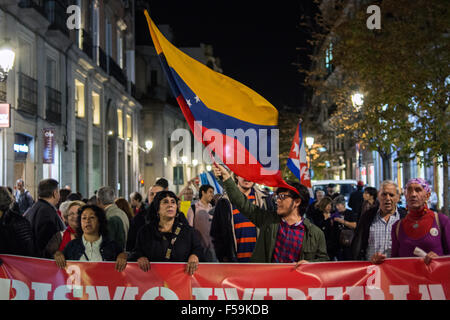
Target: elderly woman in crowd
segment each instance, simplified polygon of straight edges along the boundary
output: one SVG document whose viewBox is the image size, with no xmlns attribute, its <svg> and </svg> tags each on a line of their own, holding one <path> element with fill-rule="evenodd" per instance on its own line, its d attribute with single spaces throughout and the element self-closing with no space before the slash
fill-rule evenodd
<svg viewBox="0 0 450 320">
<path fill-rule="evenodd" d="M 431 189 L 426 180 L 420 178 L 416 178 L 408 181 L 405 188 L 405 194 L 407 206 L 407 214 L 405 218 L 395 223 L 392 228 L 392 257 L 410 257 L 421 254 L 417 252 L 421 250 L 425 263 L 429 264 L 433 258 L 449 254 L 450 242 L 450 218 L 444 215 L 434 212 L 428 208 L 427 203 L 431 193 Z"/>
<path fill-rule="evenodd" d="M 103 209 L 94 205 L 85 205 L 79 209 L 77 234 L 76 238 L 67 244 L 63 252 L 57 251 L 54 256 L 57 265 L 61 268 L 66 268 L 66 260 L 92 261 L 96 262 L 103 261 L 116 261 L 115 269 L 120 272 L 125 269 L 127 262 L 127 255 L 116 241 L 108 240 L 106 215 Z"/>
<path fill-rule="evenodd" d="M 75 239 L 76 235 L 76 231 L 78 226 L 78 209 L 86 204 L 81 201 L 64 201 L 60 206 L 60 210 L 64 221 L 67 227 L 64 231 L 56 232 L 52 238 L 51 238 L 44 251 L 44 256 L 47 258 L 54 258 L 54 254 L 58 251 L 63 251 L 65 247 L 71 240 Z"/>
<path fill-rule="evenodd" d="M 407 214 L 405 218 L 396 222 L 392 227 L 391 235 L 392 241 L 392 248 L 391 257 L 409 257 L 420 256 L 424 258 L 425 264 L 430 264 L 433 258 L 449 254 L 450 242 L 450 220 L 447 216 L 434 212 L 428 208 L 427 203 L 431 193 L 431 189 L 426 180 L 419 178 L 415 178 L 409 180 L 405 187 L 405 195 L 407 206 Z M 386 256 L 381 254 L 376 253 L 371 260 L 375 264 L 381 263 L 385 260 Z"/>
<path fill-rule="evenodd" d="M 137 236 L 136 245 L 132 254 L 130 260 L 137 261 L 140 268 L 145 272 L 150 269 L 150 261 L 155 262 L 187 262 L 186 273 L 192 275 L 198 268 L 199 259 L 203 251 L 200 240 L 192 227 L 187 222 L 183 215 L 178 209 L 178 200 L 176 195 L 170 191 L 160 191 L 154 199 L 152 208 L 157 211 L 155 217 L 150 222 L 141 228 Z"/>
</svg>

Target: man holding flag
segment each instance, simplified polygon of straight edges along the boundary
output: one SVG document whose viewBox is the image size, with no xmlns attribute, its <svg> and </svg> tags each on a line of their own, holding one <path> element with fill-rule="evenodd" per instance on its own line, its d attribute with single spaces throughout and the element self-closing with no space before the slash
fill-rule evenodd
<svg viewBox="0 0 450 320">
<path fill-rule="evenodd" d="M 307 219 L 303 217 L 309 202 L 310 196 L 307 188 L 299 183 L 294 183 L 290 186 L 295 188 L 297 192 L 281 187 L 276 190 L 277 210 L 265 210 L 251 203 L 237 187 L 228 171 L 222 166 L 214 164 L 213 168 L 215 176 L 222 179 L 224 187 L 231 202 L 237 209 L 260 229 L 260 234 L 256 241 L 255 247 L 250 262 L 269 263 L 296 263 L 296 266 L 303 263 L 325 261 L 329 260 L 326 249 L 325 237 L 322 231 Z"/>
</svg>

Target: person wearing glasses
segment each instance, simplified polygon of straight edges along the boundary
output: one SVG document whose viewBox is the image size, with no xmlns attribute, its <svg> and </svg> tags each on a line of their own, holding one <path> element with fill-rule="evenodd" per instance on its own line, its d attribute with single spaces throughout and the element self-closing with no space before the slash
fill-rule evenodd
<svg viewBox="0 0 450 320">
<path fill-rule="evenodd" d="M 248 218 L 260 229 L 260 235 L 257 240 L 254 252 L 251 258 L 251 262 L 264 263 L 295 263 L 296 267 L 303 263 L 325 261 L 329 260 L 326 249 L 326 243 L 324 233 L 304 216 L 310 198 L 308 189 L 304 186 L 298 183 L 289 184 L 298 190 L 298 194 L 289 189 L 283 188 L 277 188 L 276 195 L 277 210 L 265 210 L 250 203 L 246 197 L 240 192 L 227 170 L 222 166 L 215 164 L 213 168 L 215 176 L 223 180 L 223 184 L 231 202 Z"/>
</svg>

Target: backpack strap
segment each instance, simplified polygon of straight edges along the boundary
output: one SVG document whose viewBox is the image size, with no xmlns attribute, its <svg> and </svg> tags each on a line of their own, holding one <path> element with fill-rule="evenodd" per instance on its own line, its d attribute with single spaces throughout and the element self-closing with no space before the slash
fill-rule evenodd
<svg viewBox="0 0 450 320">
<path fill-rule="evenodd" d="M 434 212 L 435 220 L 438 227 L 440 233 L 441 233 L 441 229 L 438 213 L 436 212 Z"/>
</svg>

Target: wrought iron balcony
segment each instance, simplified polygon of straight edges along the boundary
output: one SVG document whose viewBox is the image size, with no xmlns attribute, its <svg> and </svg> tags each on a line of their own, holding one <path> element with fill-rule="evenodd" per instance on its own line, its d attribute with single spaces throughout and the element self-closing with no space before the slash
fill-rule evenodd
<svg viewBox="0 0 450 320">
<path fill-rule="evenodd" d="M 18 5 L 22 8 L 33 8 L 44 16 L 45 16 L 44 3 L 46 1 L 42 0 L 21 0 Z"/>
<path fill-rule="evenodd" d="M 67 15 L 66 10 L 69 4 L 67 0 L 49 0 L 45 2 L 45 6 L 44 4 L 45 11 L 47 18 L 51 24 L 50 23 L 49 29 L 58 30 L 62 32 L 69 37 L 69 30 L 66 24 Z"/>
<path fill-rule="evenodd" d="M 6 102 L 6 81 L 2 81 L 4 82 L 0 82 L 0 102 Z"/>
<path fill-rule="evenodd" d="M 56 124 L 60 124 L 61 122 L 61 94 L 59 91 L 52 88 L 48 86 L 46 86 L 46 119 L 51 122 Z"/>
<path fill-rule="evenodd" d="M 19 93 L 18 110 L 26 112 L 36 116 L 37 113 L 37 80 L 30 77 L 18 71 L 19 81 Z"/>
<path fill-rule="evenodd" d="M 130 95 L 135 98 L 136 98 L 136 86 L 133 82 L 129 81 L 130 85 L 129 90 Z"/>
<path fill-rule="evenodd" d="M 104 51 L 101 47 L 97 47 L 98 53 L 98 62 L 100 67 L 107 73 L 108 73 L 108 57 Z"/>
<path fill-rule="evenodd" d="M 93 40 L 90 33 L 84 29 L 81 29 L 82 35 L 82 49 L 92 60 L 93 58 Z"/>
<path fill-rule="evenodd" d="M 109 59 L 109 74 L 115 78 L 116 78 L 116 80 L 124 86 L 127 86 L 127 80 L 125 75 L 123 71 L 119 65 L 110 57 L 108 57 Z"/>
</svg>

